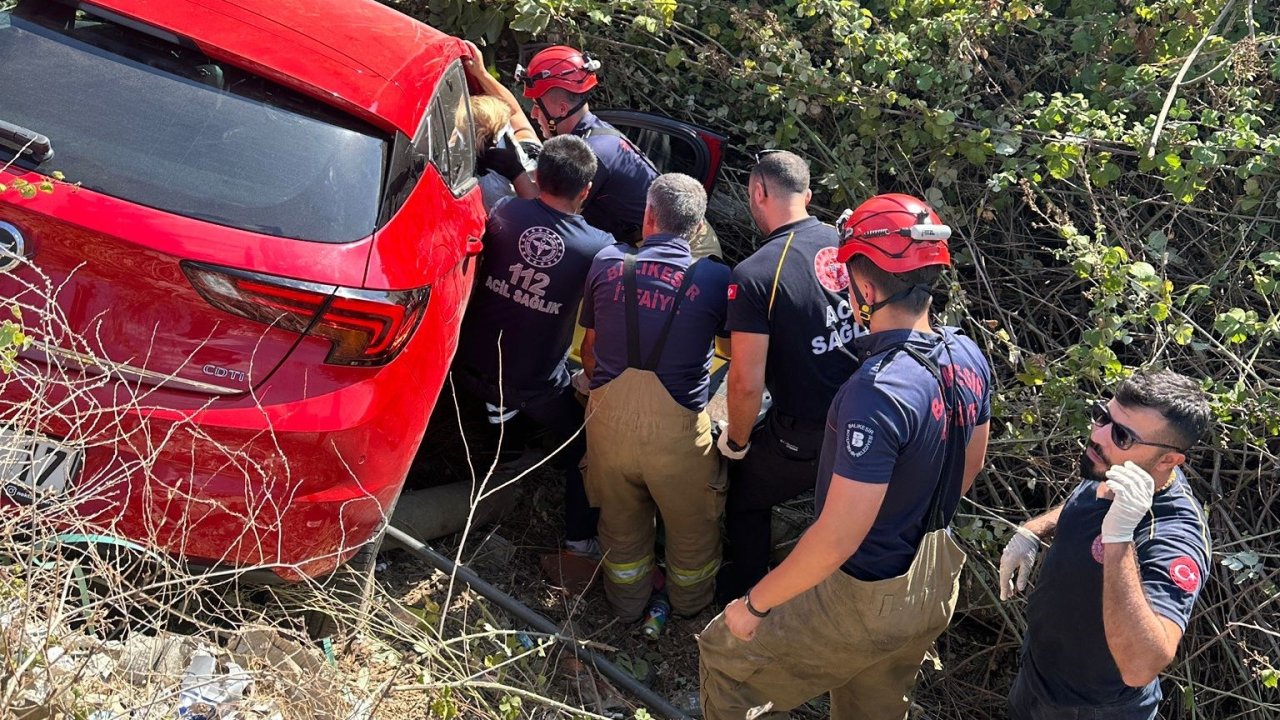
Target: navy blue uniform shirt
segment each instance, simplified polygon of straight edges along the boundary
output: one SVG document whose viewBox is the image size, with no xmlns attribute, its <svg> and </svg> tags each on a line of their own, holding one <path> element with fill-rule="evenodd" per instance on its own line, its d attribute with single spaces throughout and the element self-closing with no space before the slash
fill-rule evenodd
<svg viewBox="0 0 1280 720">
<path fill-rule="evenodd" d="M 839 235 L 835 228 L 810 217 L 775 229 L 761 248 L 734 268 L 729 292 L 728 331 L 770 335 L 764 378 L 774 406 L 780 413 L 816 422 L 823 420 L 838 389 L 853 374 L 858 364 L 852 350 L 853 337 L 861 332 L 852 318 L 852 308 L 846 295 L 849 279 L 845 266 L 836 260 Z"/>
<path fill-rule="evenodd" d="M 642 226 L 648 188 L 658 174 L 653 165 L 642 152 L 610 125 L 588 111 L 573 129 L 572 134 L 583 137 L 596 155 L 598 163 L 590 194 L 582 213 L 588 223 L 615 236 L 617 240 L 626 242 L 629 234 L 639 232 Z"/>
<path fill-rule="evenodd" d="M 878 515 L 858 550 L 841 566 L 844 571 L 864 582 L 890 578 L 906 573 L 915 555 L 927 521 L 926 515 L 945 459 L 943 440 L 945 410 L 943 390 L 928 369 L 904 351 L 876 354 L 897 343 L 908 342 L 939 365 L 944 382 L 957 384 L 964 420 L 966 447 L 974 427 L 990 421 L 990 367 L 976 344 L 953 328 L 942 328 L 937 335 L 907 330 L 880 331 L 854 340 L 859 357 L 867 359 L 839 390 L 829 411 L 816 488 L 816 509 L 820 515 L 834 473 L 854 481 L 889 485 Z M 958 504 L 958 488 L 953 488 L 943 509 L 946 519 L 952 517 Z"/>
<path fill-rule="evenodd" d="M 1100 525 L 1112 501 L 1096 498 L 1099 481 L 1085 480 L 1072 492 L 1061 511 L 1055 535 L 1028 601 L 1022 671 L 1034 696 L 1053 707 L 1113 707 L 1107 718 L 1152 718 L 1162 696 L 1158 679 L 1141 689 L 1126 686 L 1106 642 L 1102 614 L 1103 580 L 1103 548 Z M 1209 564 L 1210 542 L 1203 512 L 1180 469 L 1171 487 L 1155 496 L 1151 512 L 1135 529 L 1135 546 L 1143 590 L 1153 610 L 1185 630 Z"/>
<path fill-rule="evenodd" d="M 497 388 L 501 383 L 503 405 L 516 408 L 522 402 L 564 387 L 570 382 L 565 360 L 573 334 L 575 317 L 592 259 L 600 250 L 613 244 L 613 237 L 589 225 L 581 216 L 564 214 L 535 199 L 510 198 L 500 202 L 489 217 L 485 235 L 485 250 L 476 288 L 463 322 L 455 365 L 492 387 L 487 402 L 498 403 Z"/>
<path fill-rule="evenodd" d="M 582 309 L 581 320 L 582 327 L 596 329 L 594 351 L 597 364 L 591 382 L 591 389 L 599 387 L 620 375 L 628 366 L 627 333 L 623 276 L 623 258 L 627 252 L 636 252 L 636 265 L 640 354 L 642 363 L 647 359 L 674 302 L 676 291 L 692 261 L 687 241 L 670 233 L 648 236 L 638 251 L 620 242 L 604 249 L 595 258 L 587 279 L 587 297 Z M 708 259 L 699 262 L 692 284 L 687 288 L 655 372 L 675 401 L 693 411 L 701 411 L 707 403 L 714 335 L 724 336 L 730 269 L 719 262 Z"/>
</svg>

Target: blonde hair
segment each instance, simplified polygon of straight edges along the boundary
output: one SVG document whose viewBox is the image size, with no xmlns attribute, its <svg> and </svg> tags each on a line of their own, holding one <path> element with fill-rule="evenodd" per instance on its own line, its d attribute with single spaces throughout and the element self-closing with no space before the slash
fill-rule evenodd
<svg viewBox="0 0 1280 720">
<path fill-rule="evenodd" d="M 471 97 L 470 104 L 475 126 L 476 148 L 482 150 L 489 147 L 499 132 L 509 123 L 512 113 L 510 107 L 504 102 L 496 97 L 479 95 Z"/>
</svg>

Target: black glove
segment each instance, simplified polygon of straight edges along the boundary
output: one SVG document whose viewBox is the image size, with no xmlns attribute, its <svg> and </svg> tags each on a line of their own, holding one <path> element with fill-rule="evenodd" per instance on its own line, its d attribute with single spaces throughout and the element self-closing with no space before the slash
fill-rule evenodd
<svg viewBox="0 0 1280 720">
<path fill-rule="evenodd" d="M 533 173 L 536 169 L 536 160 L 541 149 L 539 143 L 526 141 L 516 141 L 512 130 L 508 127 L 497 135 L 495 146 L 485 151 L 481 157 L 481 167 L 497 172 L 512 182 L 524 172 Z"/>
<path fill-rule="evenodd" d="M 512 182 L 526 171 L 519 152 L 515 146 L 509 147 L 495 147 L 485 150 L 480 159 L 481 169 L 495 171 Z"/>
</svg>

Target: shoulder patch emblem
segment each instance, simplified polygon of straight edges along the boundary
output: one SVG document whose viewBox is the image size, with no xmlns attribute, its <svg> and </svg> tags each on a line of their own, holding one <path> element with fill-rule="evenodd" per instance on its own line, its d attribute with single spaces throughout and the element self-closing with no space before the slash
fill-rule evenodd
<svg viewBox="0 0 1280 720">
<path fill-rule="evenodd" d="M 555 265 L 563 258 L 565 250 L 565 242 L 559 234 L 548 228 L 540 226 L 535 226 L 524 231 L 518 241 L 518 250 L 525 261 L 536 268 L 547 268 Z"/>
<path fill-rule="evenodd" d="M 874 428 L 860 422 L 851 422 L 846 427 L 846 451 L 852 458 L 860 458 L 869 450 L 874 441 Z"/>
<path fill-rule="evenodd" d="M 727 288 L 727 299 L 732 300 L 736 299 L 738 288 L 738 284 L 730 284 Z"/>
<path fill-rule="evenodd" d="M 1187 593 L 1193 593 L 1200 587 L 1201 575 L 1198 565 L 1189 556 L 1183 555 L 1172 561 L 1169 566 L 1169 574 L 1174 583 Z"/>
<path fill-rule="evenodd" d="M 814 267 L 816 277 L 823 288 L 833 293 L 839 293 L 845 290 L 849 284 L 849 278 L 846 266 L 837 261 L 838 251 L 836 247 L 824 247 L 815 254 Z"/>
<path fill-rule="evenodd" d="M 1093 541 L 1091 545 L 1091 557 L 1099 564 L 1104 564 L 1104 547 L 1100 533 Z"/>
</svg>

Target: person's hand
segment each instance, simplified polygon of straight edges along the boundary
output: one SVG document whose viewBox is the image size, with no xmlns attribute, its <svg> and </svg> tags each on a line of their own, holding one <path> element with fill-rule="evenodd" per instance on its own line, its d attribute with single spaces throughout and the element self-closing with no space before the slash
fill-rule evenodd
<svg viewBox="0 0 1280 720">
<path fill-rule="evenodd" d="M 468 54 L 463 59 L 464 68 L 471 72 L 483 72 L 487 74 L 482 53 L 476 44 L 470 41 L 464 41 Z"/>
<path fill-rule="evenodd" d="M 1154 490 L 1154 480 L 1147 472 L 1130 460 L 1123 465 L 1113 465 L 1106 474 L 1109 487 L 1114 496 L 1111 507 L 1103 518 L 1101 536 L 1103 544 L 1132 542 L 1135 529 L 1144 516 L 1150 511 L 1153 502 Z"/>
<path fill-rule="evenodd" d="M 579 370 L 571 376 L 571 385 L 574 390 L 584 395 L 590 395 L 590 379 L 584 371 Z"/>
<path fill-rule="evenodd" d="M 727 627 L 735 637 L 744 642 L 750 641 L 754 636 L 760 623 L 764 619 L 755 616 L 748 610 L 744 599 L 740 598 L 733 601 L 725 608 L 724 615 Z"/>
<path fill-rule="evenodd" d="M 722 420 L 719 424 L 719 436 L 717 440 L 717 447 L 722 456 L 730 460 L 740 460 L 745 457 L 750 448 L 750 442 L 743 446 L 739 450 L 735 450 L 730 447 L 728 443 L 729 439 L 728 424 Z"/>
<path fill-rule="evenodd" d="M 486 149 L 481 155 L 480 162 L 480 168 L 488 170 L 493 170 L 509 180 L 513 181 L 522 174 L 526 172 L 524 161 L 524 154 L 517 144 L 513 144 L 502 147 L 494 147 Z"/>
<path fill-rule="evenodd" d="M 1019 526 L 1005 547 L 1000 560 L 999 575 L 1000 599 L 1004 601 L 1025 590 L 1038 553 L 1040 542 L 1039 537 L 1025 527 Z"/>
</svg>

